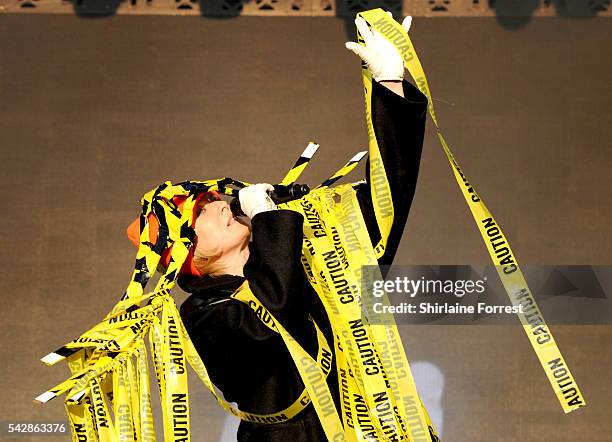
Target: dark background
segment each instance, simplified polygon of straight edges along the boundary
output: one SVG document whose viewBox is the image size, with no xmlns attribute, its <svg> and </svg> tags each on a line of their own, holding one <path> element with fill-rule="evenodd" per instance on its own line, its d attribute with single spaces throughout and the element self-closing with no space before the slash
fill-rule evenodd
<svg viewBox="0 0 612 442">
<path fill-rule="evenodd" d="M 367 149 L 359 61 L 342 46 L 347 39 L 344 21 L 334 18 L 244 18 L 217 20 L 194 17 L 117 16 L 104 19 L 44 15 L 0 15 L 1 262 L 2 268 L 0 422 L 66 420 L 61 398 L 41 407 L 31 400 L 69 375 L 64 363 L 48 369 L 38 359 L 97 323 L 119 298 L 130 278 L 135 252 L 124 231 L 137 214 L 141 195 L 165 180 L 208 179 L 229 176 L 251 182 L 278 182 L 311 138 L 323 146 L 302 178 L 312 186 L 319 183 L 358 151 Z M 465 173 L 505 231 L 521 264 L 612 264 L 612 193 L 610 189 L 612 127 L 610 19 L 600 18 L 580 20 L 557 18 L 534 19 L 521 30 L 509 31 L 491 18 L 414 19 L 411 35 L 427 74 L 441 127 Z M 423 398 L 447 441 L 611 441 L 610 326 L 554 326 L 555 337 L 589 405 L 582 410 L 565 416 L 521 327 L 416 326 L 400 328 Z M 396 264 L 486 264 L 490 260 L 429 121 L 418 187 Z M 220 440 L 226 416 L 194 375 L 191 385 L 193 440 Z M 353 182 L 363 177 L 362 165 L 349 177 Z M 186 296 L 175 288 L 177 303 Z"/>
</svg>

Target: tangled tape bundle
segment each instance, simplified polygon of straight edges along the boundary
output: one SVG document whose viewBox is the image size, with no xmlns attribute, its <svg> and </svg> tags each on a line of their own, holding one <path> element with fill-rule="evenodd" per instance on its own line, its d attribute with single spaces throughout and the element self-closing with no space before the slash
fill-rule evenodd
<svg viewBox="0 0 612 442">
<path fill-rule="evenodd" d="M 145 194 L 141 200 L 140 243 L 132 279 L 121 299 L 101 322 L 74 340 L 41 359 L 48 365 L 67 359 L 72 376 L 36 398 L 41 404 L 63 394 L 74 441 L 155 441 L 151 400 L 148 355 L 150 351 L 163 415 L 165 441 L 189 441 L 191 436 L 187 367 L 191 366 L 223 408 L 241 419 L 253 422 L 270 423 L 287 421 L 312 402 L 329 441 L 391 440 L 438 441 L 438 435 L 419 397 L 400 336 L 391 315 L 377 315 L 376 324 L 370 322 L 362 307 L 361 290 L 362 266 L 376 267 L 377 259 L 383 255 L 393 220 L 390 190 L 372 125 L 370 108 L 372 87 L 370 72 L 364 66 L 363 75 L 369 142 L 370 176 L 384 176 L 384 182 L 372 187 L 372 201 L 381 238 L 378 244 L 372 244 L 356 197 L 356 183 L 331 186 L 355 168 L 366 152 L 359 153 L 327 180 L 302 198 L 277 205 L 281 209 L 297 211 L 304 216 L 304 237 L 301 260 L 310 283 L 324 305 L 333 330 L 334 342 L 329 344 L 315 323 L 319 346 L 315 359 L 303 349 L 255 296 L 246 280 L 231 296 L 251 307 L 268 327 L 281 335 L 301 375 L 306 389 L 291 406 L 270 415 L 257 415 L 234 408 L 217 392 L 185 329 L 170 293 L 194 241 L 193 208 L 204 193 L 213 190 L 233 196 L 248 183 L 227 178 L 204 181 L 167 182 Z M 517 262 L 502 231 L 458 165 L 439 129 L 425 75 L 408 36 L 402 27 L 379 8 L 359 15 L 397 47 L 418 87 L 429 98 L 429 110 L 440 141 L 454 174 L 512 303 L 528 303 L 532 306 L 529 318 L 519 312 L 519 318 L 565 412 L 570 412 L 586 404 L 523 277 Z M 309 163 L 318 146 L 311 143 L 280 184 L 293 184 Z M 326 380 L 334 357 L 337 368 L 341 409 L 337 411 Z M 172 246 L 169 265 L 151 292 L 144 289 L 155 273 L 162 253 Z M 152 213 L 160 224 L 156 244 L 150 242 L 148 218 Z M 178 196 L 186 198 L 181 212 L 172 199 Z M 555 375 L 564 368 L 563 383 Z"/>
</svg>

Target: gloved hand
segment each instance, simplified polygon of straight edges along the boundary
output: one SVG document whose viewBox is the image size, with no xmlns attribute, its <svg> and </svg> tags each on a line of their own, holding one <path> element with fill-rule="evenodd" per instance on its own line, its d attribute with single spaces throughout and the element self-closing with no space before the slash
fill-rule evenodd
<svg viewBox="0 0 612 442">
<path fill-rule="evenodd" d="M 365 46 L 355 42 L 346 42 L 344 46 L 359 56 L 367 65 L 371 72 L 372 78 L 378 82 L 392 80 L 401 81 L 404 76 L 404 65 L 400 54 L 394 46 L 383 36 L 377 31 L 369 28 L 365 20 L 360 17 L 356 17 L 355 23 L 360 33 L 364 40 Z M 412 16 L 406 16 L 401 24 L 408 33 L 412 20 Z M 391 12 L 386 12 L 391 16 Z"/>
<path fill-rule="evenodd" d="M 251 219 L 257 214 L 265 211 L 276 210 L 277 207 L 268 194 L 267 191 L 271 191 L 275 188 L 270 184 L 264 183 L 260 183 L 245 187 L 240 190 L 238 195 L 241 209 L 248 218 Z"/>
</svg>

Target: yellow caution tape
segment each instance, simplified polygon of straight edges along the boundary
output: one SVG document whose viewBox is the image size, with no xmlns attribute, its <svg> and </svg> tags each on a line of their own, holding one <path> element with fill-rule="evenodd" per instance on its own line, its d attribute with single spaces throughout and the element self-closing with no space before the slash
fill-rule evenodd
<svg viewBox="0 0 612 442">
<path fill-rule="evenodd" d="M 140 440 L 146 442 L 152 442 L 156 441 L 154 423 L 154 419 L 152 411 L 151 396 L 149 386 L 150 378 L 147 358 L 146 347 L 143 339 L 138 346 L 137 363 L 137 369 L 136 373 L 138 378 L 139 404 L 138 412 L 140 417 L 139 426 Z"/>
<path fill-rule="evenodd" d="M 331 193 L 324 189 L 316 190 L 299 200 L 286 203 L 287 208 L 303 213 L 305 220 L 304 233 L 308 240 L 304 242 L 303 252 L 316 283 L 312 285 L 318 293 L 326 309 L 334 332 L 338 336 L 337 359 L 343 421 L 347 440 L 400 440 L 427 441 L 437 436 L 423 409 L 392 316 L 388 323 L 374 326 L 363 316 L 360 292 L 362 266 L 377 262 L 352 184 L 346 184 L 333 188 Z M 394 362 L 388 350 L 391 346 L 402 350 Z"/>
<path fill-rule="evenodd" d="M 92 403 L 94 412 L 96 429 L 98 436 L 101 441 L 116 442 L 118 441 L 115 431 L 114 426 L 104 395 L 102 388 L 98 379 L 94 378 L 91 382 L 91 391 Z"/>
<path fill-rule="evenodd" d="M 114 410 L 116 435 L 118 440 L 132 442 L 134 441 L 134 426 L 132 409 L 132 405 L 129 394 L 128 378 L 126 375 L 126 365 L 123 364 L 116 367 L 113 373 Z"/>
<path fill-rule="evenodd" d="M 281 185 L 289 185 L 294 183 L 298 180 L 302 173 L 308 165 L 314 155 L 320 146 L 314 142 L 310 142 L 306 148 L 302 153 L 294 165 L 287 174 L 280 182 Z"/>
<path fill-rule="evenodd" d="M 517 313 L 527 335 L 565 413 L 568 413 L 586 405 L 585 401 L 573 377 L 556 344 L 551 331 L 547 326 L 534 298 L 522 274 L 517 261 L 501 228 L 471 184 L 455 159 L 440 130 L 435 113 L 434 106 L 425 74 L 408 34 L 401 26 L 381 9 L 374 9 L 359 14 L 371 27 L 375 29 L 397 48 L 417 86 L 429 99 L 429 112 L 435 125 L 438 137 L 459 186 L 471 212 L 502 282 L 513 305 L 521 305 L 530 307 L 529 314 Z M 364 69 L 364 82 L 367 91 L 371 91 L 369 73 Z"/>
</svg>

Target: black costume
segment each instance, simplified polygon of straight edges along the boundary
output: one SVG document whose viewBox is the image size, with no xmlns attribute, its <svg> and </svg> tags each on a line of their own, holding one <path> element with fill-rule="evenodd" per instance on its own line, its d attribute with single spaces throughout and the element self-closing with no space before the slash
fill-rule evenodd
<svg viewBox="0 0 612 442">
<path fill-rule="evenodd" d="M 223 393 L 226 400 L 237 403 L 239 409 L 250 413 L 265 414 L 279 411 L 290 405 L 304 389 L 300 376 L 281 337 L 263 324 L 249 306 L 229 297 L 246 278 L 234 275 L 194 277 L 182 274 L 177 281 L 182 289 L 193 294 L 180 306 L 180 313 L 188 333 L 207 368 L 212 381 Z M 321 302 L 306 277 L 300 260 L 303 236 L 303 215 L 290 210 L 276 210 L 257 214 L 252 220 L 252 241 L 249 246 L 250 255 L 243 271 L 253 292 L 296 340 L 315 358 L 318 348 L 315 330 L 307 317 L 311 313 L 332 347 L 334 341 L 330 325 Z M 378 264 L 391 264 L 401 238 L 415 190 L 422 147 L 427 108 L 427 98 L 415 86 L 403 80 L 404 98 L 376 82 L 372 81 L 372 121 L 391 191 L 395 216 L 384 254 Z M 258 424 L 242 421 L 238 431 L 238 441 L 322 441 L 327 440 L 311 403 L 307 408 L 290 421 L 277 424 Z M 369 183 L 369 162 L 366 166 L 366 183 L 357 185 L 357 196 L 372 243 L 376 245 L 380 238 L 371 199 Z M 338 381 L 334 363 L 327 379 L 339 413 Z"/>
</svg>

